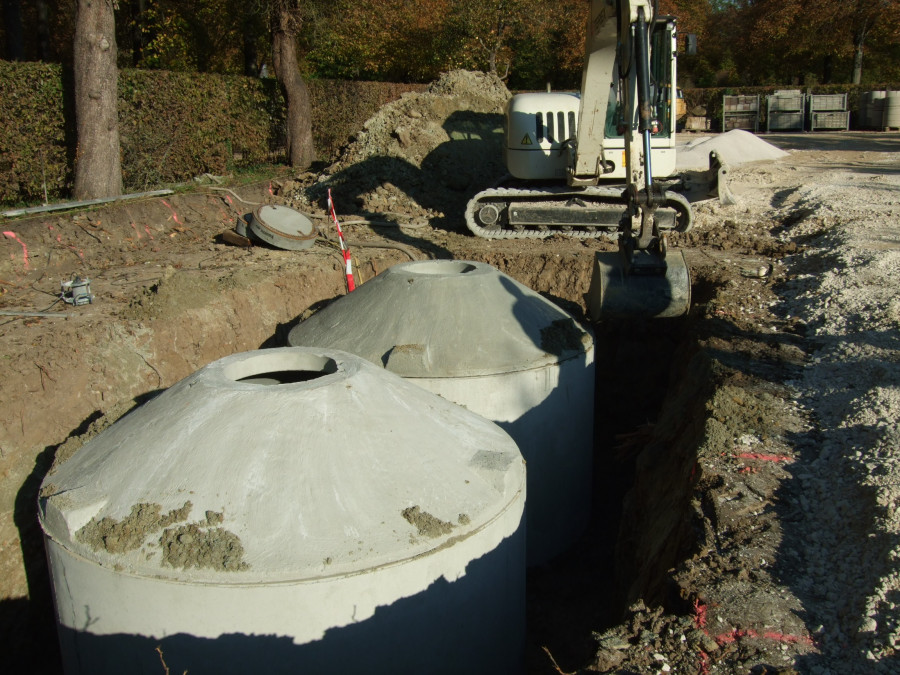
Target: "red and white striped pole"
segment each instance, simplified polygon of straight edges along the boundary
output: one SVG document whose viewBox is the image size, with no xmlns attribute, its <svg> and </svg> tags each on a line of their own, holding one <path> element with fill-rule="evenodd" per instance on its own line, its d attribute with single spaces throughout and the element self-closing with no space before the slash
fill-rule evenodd
<svg viewBox="0 0 900 675">
<path fill-rule="evenodd" d="M 327 193 L 328 206 L 331 218 L 338 232 L 341 251 L 345 264 L 345 271 L 347 280 L 348 292 L 355 290 L 355 284 L 352 271 L 352 266 L 351 257 L 349 249 L 346 245 L 341 227 L 337 218 L 333 202 L 330 187 Z"/>
</svg>

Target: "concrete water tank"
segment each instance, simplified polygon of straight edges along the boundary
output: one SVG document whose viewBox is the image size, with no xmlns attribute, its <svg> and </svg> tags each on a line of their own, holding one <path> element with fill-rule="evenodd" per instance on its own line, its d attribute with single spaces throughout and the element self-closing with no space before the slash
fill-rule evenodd
<svg viewBox="0 0 900 675">
<path fill-rule="evenodd" d="M 883 103 L 883 121 L 882 126 L 885 130 L 900 129 L 900 91 L 887 91 Z"/>
<path fill-rule="evenodd" d="M 518 672 L 524 644 L 524 462 L 513 440 L 496 425 L 353 355 L 333 350 L 280 348 L 230 356 L 205 367 L 115 423 L 54 469 L 42 484 L 39 511 L 51 572 L 66 673 L 162 673 L 158 648 L 172 673 L 409 673 Z"/>
<path fill-rule="evenodd" d="M 871 96 L 869 112 L 870 127 L 878 130 L 882 130 L 884 125 L 884 113 L 887 91 L 881 90 L 876 90 L 871 92 Z"/>
<path fill-rule="evenodd" d="M 355 353 L 499 424 L 514 438 L 528 465 L 527 547 L 529 565 L 543 563 L 571 546 L 590 520 L 594 375 L 593 338 L 568 313 L 527 287 L 485 263 L 450 260 L 432 260 L 394 265 L 350 294 L 343 296 L 292 329 L 287 343 L 297 346 L 328 346 Z"/>
</svg>

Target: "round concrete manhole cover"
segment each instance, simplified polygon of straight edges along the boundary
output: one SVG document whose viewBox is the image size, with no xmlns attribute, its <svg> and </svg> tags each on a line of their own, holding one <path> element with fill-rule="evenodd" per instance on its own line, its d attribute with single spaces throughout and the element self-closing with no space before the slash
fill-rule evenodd
<svg viewBox="0 0 900 675">
<path fill-rule="evenodd" d="M 277 205 L 265 205 L 256 209 L 249 220 L 249 230 L 262 241 L 278 248 L 290 250 L 302 250 L 311 247 L 316 239 L 317 233 L 316 227 L 308 217 L 288 207 Z"/>
</svg>

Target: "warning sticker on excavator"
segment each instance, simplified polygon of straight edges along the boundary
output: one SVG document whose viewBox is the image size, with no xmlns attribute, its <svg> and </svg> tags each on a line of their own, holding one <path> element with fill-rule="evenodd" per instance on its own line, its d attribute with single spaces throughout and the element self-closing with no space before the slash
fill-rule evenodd
<svg viewBox="0 0 900 675">
<path fill-rule="evenodd" d="M 532 145 L 532 142 L 529 135 L 527 133 L 523 138 L 521 142 L 521 145 L 529 146 Z"/>
</svg>

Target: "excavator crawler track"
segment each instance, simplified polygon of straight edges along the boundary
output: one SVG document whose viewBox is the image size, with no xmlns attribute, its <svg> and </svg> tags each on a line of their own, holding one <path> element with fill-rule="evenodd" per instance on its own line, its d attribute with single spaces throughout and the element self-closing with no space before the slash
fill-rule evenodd
<svg viewBox="0 0 900 675">
<path fill-rule="evenodd" d="M 623 186 L 592 186 L 580 188 L 565 186 L 535 188 L 495 187 L 476 194 L 468 203 L 465 216 L 467 226 L 475 235 L 489 239 L 544 238 L 557 235 L 581 239 L 606 237 L 613 240 L 617 239 L 621 220 L 627 208 Z M 666 191 L 666 203 L 657 210 L 657 221 L 662 231 L 687 231 L 692 226 L 691 209 L 687 200 L 679 194 Z"/>
</svg>

